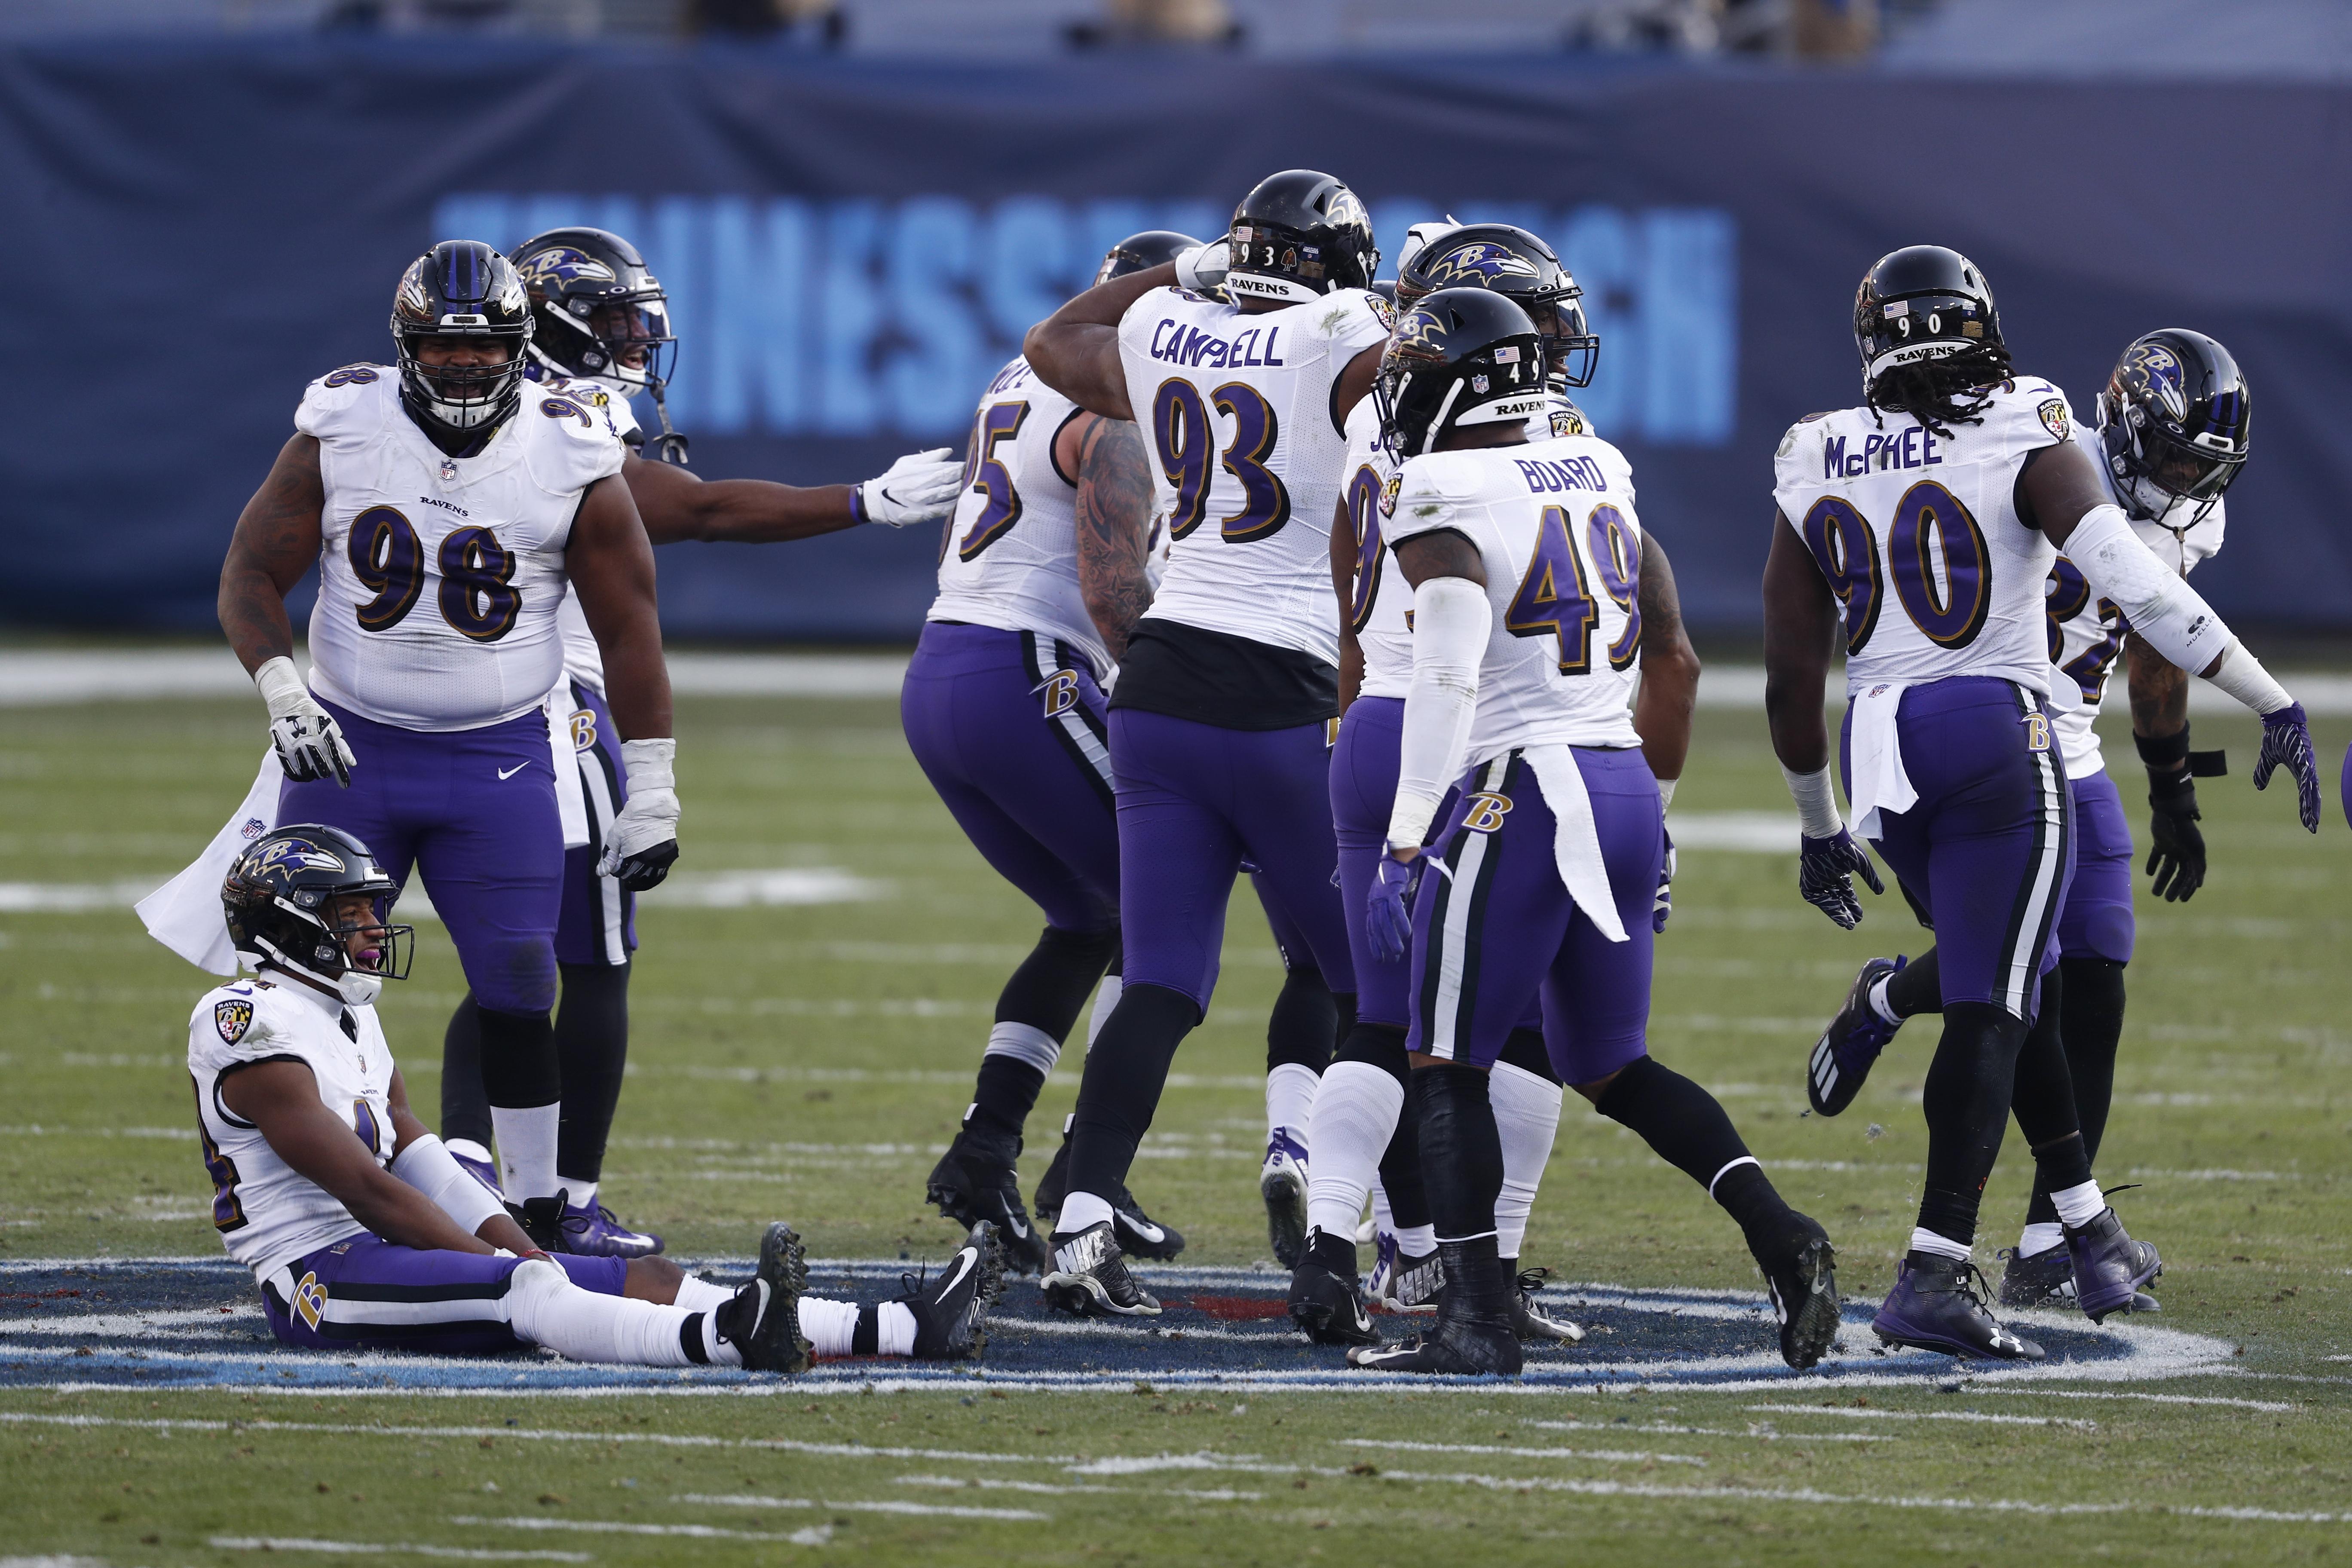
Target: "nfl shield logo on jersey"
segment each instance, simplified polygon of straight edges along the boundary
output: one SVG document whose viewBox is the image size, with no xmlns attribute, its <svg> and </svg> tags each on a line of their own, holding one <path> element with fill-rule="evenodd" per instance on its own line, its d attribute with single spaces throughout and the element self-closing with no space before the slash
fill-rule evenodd
<svg viewBox="0 0 2352 1568">
<path fill-rule="evenodd" d="M 235 1044 L 246 1035 L 252 1018 L 253 1007 L 249 1000 L 225 1000 L 215 1004 L 215 1027 L 225 1043 Z"/>
</svg>

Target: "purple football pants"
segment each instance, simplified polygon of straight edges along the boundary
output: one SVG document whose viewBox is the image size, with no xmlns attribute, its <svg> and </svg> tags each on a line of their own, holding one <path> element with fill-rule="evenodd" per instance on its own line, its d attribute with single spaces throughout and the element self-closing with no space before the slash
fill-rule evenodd
<svg viewBox="0 0 2352 1568">
<path fill-rule="evenodd" d="M 1958 677 L 1912 687 L 1902 695 L 1896 721 L 1903 766 L 1918 797 L 1907 812 L 1882 815 L 1885 835 L 1873 845 L 1932 920 L 1938 952 L 1943 1004 L 1990 1003 L 2030 1023 L 2036 1014 L 2042 973 L 2056 961 L 2053 931 L 2074 862 L 2073 811 L 2063 760 L 2045 712 L 2031 691 L 1998 677 Z M 1851 790 L 1850 709 L 1840 757 Z"/>
<path fill-rule="evenodd" d="M 2133 907 L 2133 843 L 2119 791 L 2112 776 L 2103 770 L 2070 783 L 2074 812 L 2075 863 L 2056 926 L 2061 956 L 2096 958 L 2128 963 L 2136 945 L 2136 921 Z"/>
<path fill-rule="evenodd" d="M 1558 870 L 1555 819 L 1531 768 L 1517 751 L 1472 769 L 1462 780 L 1434 848 L 1452 875 L 1431 868 L 1421 879 L 1412 914 L 1409 1050 L 1470 1066 L 1490 1067 L 1538 999 L 1548 1056 L 1561 1082 L 1575 1086 L 1606 1078 L 1645 1054 L 1654 950 L 1652 916 L 1664 848 L 1663 811 L 1655 778 L 1639 749 L 1571 749 L 1589 796 L 1615 910 L 1629 940 L 1611 942 L 1574 903 Z"/>
<path fill-rule="evenodd" d="M 347 789 L 331 778 L 282 784 L 278 812 L 280 826 L 313 822 L 341 828 L 365 842 L 385 872 L 403 885 L 416 868 L 460 957 L 468 984 L 482 1008 L 524 1016 L 548 1014 L 557 996 L 554 938 L 561 908 L 564 852 L 547 723 L 537 709 L 499 723 L 456 732 L 424 732 L 381 724 L 322 701 L 341 727 L 357 760 Z"/>
<path fill-rule="evenodd" d="M 596 870 L 608 827 L 626 800 L 625 764 L 620 751 L 621 742 L 604 697 L 581 680 L 569 682 L 572 700 L 571 731 L 589 820 L 590 844 L 566 851 L 560 916 L 554 951 L 561 964 L 616 965 L 626 962 L 637 944 L 634 923 L 635 895 Z"/>
<path fill-rule="evenodd" d="M 508 1325 L 503 1300 L 519 1258 L 409 1248 L 364 1233 L 306 1255 L 261 1281 L 265 1315 L 278 1341 L 299 1348 L 332 1351 L 388 1350 L 449 1355 L 499 1354 L 530 1348 Z M 624 1294 L 626 1258 L 561 1255 L 552 1258 L 578 1287 L 606 1295 Z"/>
<path fill-rule="evenodd" d="M 1205 1013 L 1218 976 L 1226 907 L 1243 858 L 1259 868 L 1259 887 L 1291 921 L 1330 991 L 1345 994 L 1354 989 L 1345 924 L 1332 879 L 1337 853 L 1330 814 L 1328 725 L 1321 722 L 1275 731 L 1231 730 L 1132 708 L 1110 713 L 1111 755 L 1116 773 L 1125 984 L 1155 984 L 1185 995 Z"/>
<path fill-rule="evenodd" d="M 903 730 L 916 759 L 956 821 L 990 865 L 1038 905 L 1053 928 L 1096 932 L 1118 923 L 1120 852 L 1103 697 L 1086 659 L 1068 645 L 1034 634 L 957 623 L 929 622 L 925 626 L 900 694 Z"/>
</svg>

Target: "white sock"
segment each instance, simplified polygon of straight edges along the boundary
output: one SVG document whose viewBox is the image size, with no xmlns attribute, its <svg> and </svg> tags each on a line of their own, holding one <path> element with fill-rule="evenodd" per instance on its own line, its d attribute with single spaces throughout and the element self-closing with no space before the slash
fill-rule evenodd
<svg viewBox="0 0 2352 1568">
<path fill-rule="evenodd" d="M 1953 1240 L 1923 1227 L 1915 1227 L 1908 1246 L 1911 1250 L 1963 1261 L 1969 1260 L 1971 1250 L 1968 1244 Z"/>
<path fill-rule="evenodd" d="M 674 1304 L 690 1312 L 712 1312 L 731 1300 L 740 1287 L 729 1287 L 689 1276 L 679 1283 Z"/>
<path fill-rule="evenodd" d="M 1268 1071 L 1265 1094 L 1269 1137 L 1278 1130 L 1287 1130 L 1296 1140 L 1306 1144 L 1321 1075 L 1300 1063 L 1280 1063 Z"/>
<path fill-rule="evenodd" d="M 1066 1194 L 1056 1222 L 1056 1232 L 1062 1234 L 1076 1234 L 1096 1224 L 1109 1222 L 1113 1215 L 1111 1205 L 1096 1194 L 1073 1191 Z"/>
<path fill-rule="evenodd" d="M 502 1188 L 509 1200 L 519 1203 L 529 1198 L 554 1196 L 562 1188 L 555 1163 L 560 1118 L 560 1103 L 530 1108 L 491 1108 L 491 1115 L 497 1138 Z"/>
<path fill-rule="evenodd" d="M 691 1365 L 680 1331 L 693 1314 L 687 1309 L 592 1292 L 574 1285 L 561 1268 L 546 1259 L 531 1258 L 520 1262 L 510 1276 L 505 1300 L 508 1321 L 519 1337 L 578 1362 L 647 1365 Z"/>
<path fill-rule="evenodd" d="M 468 1140 L 451 1138 L 444 1140 L 444 1146 L 454 1155 L 495 1168 L 495 1161 L 489 1149 Z"/>
<path fill-rule="evenodd" d="M 983 1058 L 1001 1056 L 1013 1058 L 1034 1068 L 1042 1075 L 1050 1075 L 1058 1058 L 1062 1046 L 1047 1033 L 1030 1025 L 1014 1022 L 997 1022 L 992 1028 Z"/>
<path fill-rule="evenodd" d="M 1425 1257 L 1435 1251 L 1437 1245 L 1433 1224 L 1400 1228 L 1396 1232 L 1402 1255 L 1415 1258 Z"/>
<path fill-rule="evenodd" d="M 1497 1062 L 1489 1072 L 1488 1094 L 1502 1148 L 1503 1181 L 1495 1206 L 1499 1254 L 1515 1258 L 1520 1251 L 1528 1219 L 1553 1145 L 1563 1101 L 1563 1087 L 1511 1064 Z"/>
<path fill-rule="evenodd" d="M 2095 1180 L 2051 1194 L 2052 1200 L 2059 1214 L 2062 1224 L 2068 1227 L 2079 1228 L 2097 1217 L 2107 1207 L 2098 1184 Z"/>
<path fill-rule="evenodd" d="M 1089 1051 L 1117 1005 L 1123 992 L 1123 979 L 1119 973 L 1107 973 L 1099 983 L 1089 1016 L 1087 1037 L 1087 1047 Z"/>
<path fill-rule="evenodd" d="M 798 1312 L 801 1331 L 811 1342 L 814 1355 L 821 1359 L 838 1359 L 853 1355 L 854 1337 L 859 1313 L 857 1304 L 803 1295 L 800 1300 Z"/>
<path fill-rule="evenodd" d="M 599 1185 L 596 1181 L 583 1181 L 577 1178 L 562 1175 L 559 1171 L 558 1184 L 565 1191 L 567 1206 L 593 1210 Z"/>
<path fill-rule="evenodd" d="M 1307 1200 L 1307 1225 L 1329 1236 L 1352 1240 L 1369 1188 L 1377 1178 L 1378 1163 L 1394 1134 L 1402 1110 L 1404 1089 L 1391 1074 L 1369 1063 L 1350 1060 L 1333 1063 L 1324 1073 L 1314 1101 L 1307 1142 L 1313 1152 Z"/>
<path fill-rule="evenodd" d="M 1888 996 L 1888 985 L 1893 976 L 1889 974 L 1874 981 L 1866 993 L 1866 998 L 1871 1007 L 1883 1020 L 1891 1025 L 1900 1024 L 1903 1020 L 1894 1010 Z"/>
<path fill-rule="evenodd" d="M 1392 1210 L 1390 1205 L 1384 1187 L 1375 1174 L 1370 1190 L 1370 1204 L 1376 1236 L 1382 1234 L 1396 1235 L 1396 1227 Z M 1310 1179 L 1310 1215 L 1312 1212 L 1311 1204 L 1312 1184 Z"/>
<path fill-rule="evenodd" d="M 2056 1223 L 2032 1223 L 2025 1226 L 2021 1234 L 2018 1248 L 2021 1257 L 2035 1257 L 2064 1245 L 2063 1225 Z"/>
<path fill-rule="evenodd" d="M 877 1353 L 884 1356 L 909 1357 L 913 1354 L 917 1326 L 917 1321 L 911 1309 L 901 1301 L 882 1302 L 877 1309 Z"/>
</svg>

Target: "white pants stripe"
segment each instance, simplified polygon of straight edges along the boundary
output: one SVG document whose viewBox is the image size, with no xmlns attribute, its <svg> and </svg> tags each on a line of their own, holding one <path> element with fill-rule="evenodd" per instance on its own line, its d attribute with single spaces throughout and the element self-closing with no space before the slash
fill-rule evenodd
<svg viewBox="0 0 2352 1568">
<path fill-rule="evenodd" d="M 2063 878 L 2067 837 L 2065 784 L 2057 765 L 2054 735 L 2045 750 L 2028 752 L 2035 782 L 2035 846 L 2028 885 L 2010 930 L 2000 973 L 1999 1002 L 2016 1017 L 2030 1019 L 2035 984 Z M 2020 686 L 2021 720 L 2039 710 L 2032 694 Z"/>
</svg>

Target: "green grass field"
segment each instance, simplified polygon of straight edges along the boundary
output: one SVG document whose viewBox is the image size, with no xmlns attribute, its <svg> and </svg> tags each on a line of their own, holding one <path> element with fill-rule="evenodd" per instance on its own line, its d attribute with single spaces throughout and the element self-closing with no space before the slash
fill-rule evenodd
<svg viewBox="0 0 2352 1568">
<path fill-rule="evenodd" d="M 289 1561 L 428 1557 L 556 1552 L 611 1563 L 1290 1563 L 1459 1556 L 1513 1563 L 2306 1562 L 2352 1558 L 2352 1214 L 2342 1173 L 2352 1113 L 2352 1026 L 2341 1017 L 2352 868 L 2332 776 L 2352 723 L 2316 726 L 2331 799 L 2316 841 L 2294 826 L 2292 793 L 2250 789 L 2254 725 L 2200 720 L 2200 742 L 2231 747 L 2234 774 L 2201 789 L 2214 871 L 2189 906 L 2140 905 L 2140 944 L 2103 1179 L 2143 1183 L 2123 1212 L 2167 1257 L 2161 1323 L 2231 1341 L 2235 1371 L 2153 1384 L 2038 1383 L 2026 1386 L 1520 1395 L 1485 1388 L 1177 1399 L 1117 1382 L 1098 1393 L 514 1399 L 0 1389 L 0 1552 L 83 1553 L 120 1565 L 247 1561 L 221 1540 L 276 1540 Z M 761 1220 L 791 1217 L 820 1256 L 938 1258 L 952 1232 L 920 1203 L 923 1177 L 961 1113 L 997 990 L 1040 921 L 959 837 L 907 753 L 887 701 L 691 700 L 679 705 L 685 870 L 833 867 L 876 883 L 876 898 L 804 908 L 646 910 L 631 1071 L 605 1185 L 608 1203 L 687 1255 L 745 1253 Z M 0 1258 L 217 1255 L 182 1062 L 189 1005 L 207 984 L 115 911 L 0 915 Z M 1830 1226 L 1850 1298 L 1883 1294 L 1909 1227 L 1926 1138 L 1916 1104 L 1932 1026 L 1906 1030 L 1853 1110 L 1833 1121 L 1803 1116 L 1803 1053 L 1863 957 L 1924 942 L 1892 895 L 1845 935 L 1796 900 L 1790 857 L 1687 851 L 1660 954 L 1652 1049 L 1717 1090 L 1790 1197 Z M 0 833 L 11 882 L 89 884 L 169 874 L 207 839 L 248 784 L 264 737 L 257 704 L 235 701 L 10 710 L 0 716 Z M 1188 1042 L 1134 1186 L 1192 1239 L 1186 1261 L 1244 1265 L 1267 1254 L 1256 1188 L 1264 1018 L 1281 973 L 1244 889 L 1209 1023 Z M 1525 1258 L 1572 1281 L 1754 1288 L 1736 1231 L 1686 1180 L 1571 1097 Z M 1707 710 L 1675 814 L 1788 809 L 1759 716 Z M 415 973 L 383 1006 L 421 1109 L 436 1104 L 440 1028 L 463 984 L 440 928 L 425 927 Z M 1979 1261 L 2014 1239 L 2028 1172 L 2015 1137 L 1987 1196 Z M 1024 1173 L 1034 1183 L 1076 1089 L 1075 1057 L 1047 1087 Z M 953 1503 L 1019 1517 L 891 1513 L 891 1502 Z M 1200 1453 L 1199 1474 L 1108 1462 Z M 2120 730 L 2109 739 L 2129 803 L 2142 795 Z"/>
</svg>

